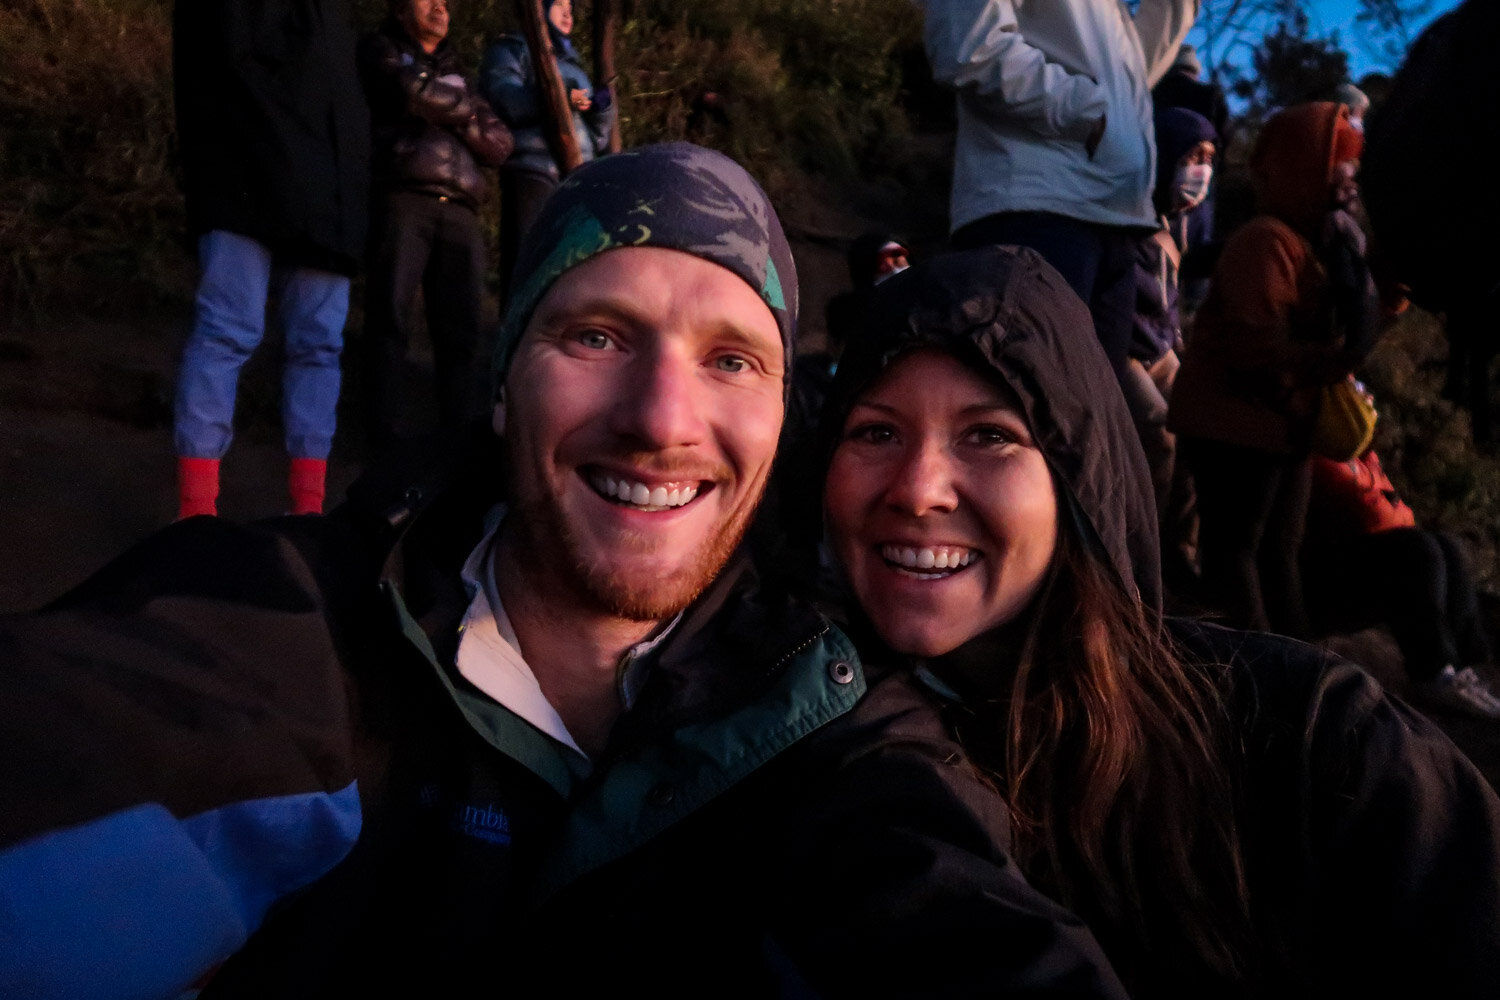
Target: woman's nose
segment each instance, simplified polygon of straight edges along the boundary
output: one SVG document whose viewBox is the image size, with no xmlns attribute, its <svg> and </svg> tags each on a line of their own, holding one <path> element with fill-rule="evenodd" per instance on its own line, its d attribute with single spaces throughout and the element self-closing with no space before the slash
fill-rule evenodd
<svg viewBox="0 0 1500 1000">
<path fill-rule="evenodd" d="M 935 513 L 950 512 L 957 508 L 958 499 L 952 458 L 947 449 L 939 442 L 923 440 L 908 447 L 901 463 L 894 471 L 894 477 L 887 492 L 887 504 L 903 513 L 919 516 Z"/>
</svg>

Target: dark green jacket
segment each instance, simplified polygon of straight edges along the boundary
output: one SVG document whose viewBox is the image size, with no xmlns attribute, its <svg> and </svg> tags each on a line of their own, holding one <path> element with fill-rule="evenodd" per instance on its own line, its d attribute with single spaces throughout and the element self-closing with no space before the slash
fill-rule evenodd
<svg viewBox="0 0 1500 1000">
<path fill-rule="evenodd" d="M 457 576 L 500 489 L 491 442 L 438 470 L 464 469 L 467 481 L 401 475 L 362 485 L 328 530 L 351 525 L 350 581 L 326 578 L 330 625 L 354 683 L 365 829 L 355 850 L 331 875 L 274 910 L 263 930 L 216 977 L 203 997 L 352 995 L 393 981 L 422 983 L 435 994 L 478 988 L 522 996 L 624 990 L 655 995 L 974 995 L 1117 996 L 1121 991 L 1092 938 L 1073 917 L 1026 886 L 994 831 L 1008 829 L 1003 803 L 964 761 L 924 698 L 901 675 L 867 678 L 845 636 L 807 606 L 761 587 L 745 559 L 736 560 L 654 651 L 638 694 L 589 774 L 579 774 L 550 739 L 470 686 L 453 667 L 458 622 L 468 601 Z M 371 552 L 389 552 L 378 585 Z"/>
</svg>

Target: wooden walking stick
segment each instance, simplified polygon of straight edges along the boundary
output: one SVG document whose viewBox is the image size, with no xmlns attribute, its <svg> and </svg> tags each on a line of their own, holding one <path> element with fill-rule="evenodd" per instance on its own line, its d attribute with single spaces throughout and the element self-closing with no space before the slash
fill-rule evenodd
<svg viewBox="0 0 1500 1000">
<path fill-rule="evenodd" d="M 616 75 L 614 56 L 614 43 L 617 20 L 615 0 L 593 0 L 593 18 L 594 50 L 593 55 L 594 79 L 598 85 L 610 86 L 616 106 L 616 111 L 612 121 L 608 150 L 613 153 L 622 149 L 619 109 L 620 93 L 614 86 Z"/>
<path fill-rule="evenodd" d="M 541 112 L 543 136 L 563 176 L 577 168 L 583 160 L 572 126 L 572 109 L 554 60 L 546 24 L 542 0 L 516 0 L 522 26 L 530 52 L 534 72 L 540 91 L 539 108 Z"/>
</svg>

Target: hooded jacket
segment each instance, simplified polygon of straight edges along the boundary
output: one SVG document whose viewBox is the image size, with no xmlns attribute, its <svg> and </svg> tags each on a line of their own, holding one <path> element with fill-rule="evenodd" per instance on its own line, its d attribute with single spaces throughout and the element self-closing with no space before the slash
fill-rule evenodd
<svg viewBox="0 0 1500 1000">
<path fill-rule="evenodd" d="M 1142 953 L 1126 948 L 1138 936 L 1102 922 L 1092 926 L 1134 996 L 1312 996 L 1439 992 L 1446 996 L 1490 997 L 1500 959 L 1500 802 L 1475 767 L 1428 721 L 1391 697 L 1357 666 L 1291 640 L 1166 617 L 1164 637 L 1184 658 L 1221 674 L 1231 752 L 1224 761 L 1238 795 L 1237 809 L 1256 946 L 1240 976 L 1227 979 L 1178 954 Z M 1159 566 L 1151 486 L 1124 400 L 1092 332 L 1088 311 L 1051 267 L 1029 249 L 997 247 L 926 260 L 878 287 L 871 328 L 846 348 L 830 397 L 829 423 L 836 428 L 858 395 L 901 353 L 923 346 L 946 350 L 1010 388 L 1053 471 L 1061 517 L 1072 516 L 1084 539 L 1154 613 L 1159 606 Z M 955 725 L 972 714 L 950 691 L 933 692 Z M 869 661 L 892 655 L 877 645 L 861 648 Z M 992 649 L 980 636 L 970 646 Z"/>
<path fill-rule="evenodd" d="M 1362 250 L 1332 228 L 1331 182 L 1336 161 L 1336 131 L 1347 128 L 1347 109 L 1326 101 L 1293 106 L 1270 119 L 1258 140 L 1250 164 L 1261 213 L 1230 236 L 1217 262 L 1210 293 L 1195 322 L 1192 344 L 1176 377 L 1168 424 L 1177 433 L 1278 454 L 1306 453 L 1321 387 L 1345 377 L 1368 346 L 1373 325 L 1363 313 L 1374 303 L 1374 288 L 1363 265 Z M 1357 303 L 1351 308 L 1341 304 L 1350 295 Z"/>
<path fill-rule="evenodd" d="M 924 3 L 926 49 L 935 79 L 958 91 L 958 131 L 949 219 L 953 230 L 995 213 L 1025 211 L 1047 212 L 1100 225 L 1155 227 L 1150 195 L 1155 168 L 1150 90 L 1170 65 L 1197 12 L 1198 0 L 1144 0 L 1134 18 L 1118 0 L 932 0 Z M 1091 156 L 1084 144 L 1101 116 L 1107 120 L 1101 141 Z"/>
<path fill-rule="evenodd" d="M 1218 136 L 1208 119 L 1185 108 L 1163 108 L 1154 114 L 1158 160 L 1154 200 L 1164 228 L 1137 243 L 1135 262 L 1136 285 L 1135 310 L 1130 356 L 1149 367 L 1171 350 L 1180 348 L 1179 276 L 1182 257 L 1188 252 L 1189 211 L 1175 210 L 1177 162 L 1201 142 L 1218 143 Z"/>
</svg>

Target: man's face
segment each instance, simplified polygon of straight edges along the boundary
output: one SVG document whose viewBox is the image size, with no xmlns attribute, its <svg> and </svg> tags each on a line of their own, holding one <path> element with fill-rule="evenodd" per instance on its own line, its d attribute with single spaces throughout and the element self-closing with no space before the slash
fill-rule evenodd
<svg viewBox="0 0 1500 1000">
<path fill-rule="evenodd" d="M 398 18 L 403 27 L 411 37 L 429 51 L 445 38 L 449 28 L 449 20 L 447 0 L 407 0 Z"/>
<path fill-rule="evenodd" d="M 597 611 L 638 621 L 662 620 L 685 607 L 712 581 L 742 537 L 765 487 L 782 421 L 784 357 L 778 326 L 769 308 L 742 278 L 715 264 L 675 250 L 636 247 L 608 251 L 566 272 L 545 295 L 523 334 L 505 383 L 505 401 L 496 408 L 496 429 L 509 445 L 518 562 L 533 572 L 531 582 L 555 599 L 578 600 Z"/>
</svg>

